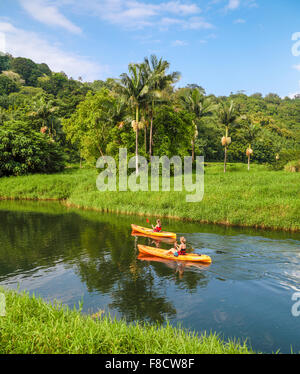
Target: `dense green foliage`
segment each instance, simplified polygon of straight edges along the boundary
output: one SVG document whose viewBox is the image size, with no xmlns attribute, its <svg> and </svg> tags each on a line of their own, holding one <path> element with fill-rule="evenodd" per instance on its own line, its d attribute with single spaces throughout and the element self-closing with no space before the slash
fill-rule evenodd
<svg viewBox="0 0 300 374">
<path fill-rule="evenodd" d="M 86 99 L 79 104 L 76 110 L 69 119 L 64 120 L 64 129 L 67 135 L 67 138 L 77 144 L 82 154 L 87 160 L 91 159 L 93 161 L 100 156 L 107 154 L 107 147 L 112 138 L 113 130 L 120 114 L 117 111 L 117 99 L 106 89 L 104 88 L 94 94 L 90 92 L 87 94 Z"/>
<path fill-rule="evenodd" d="M 38 133 L 29 128 L 25 128 L 22 122 L 17 121 L 0 127 L 0 176 L 19 175 L 30 173 L 55 172 L 61 171 L 64 167 L 64 156 L 59 146 L 51 139 L 43 134 Z"/>
<path fill-rule="evenodd" d="M 0 95 L 9 95 L 10 93 L 18 91 L 18 88 L 16 83 L 11 79 L 5 75 L 1 73 L 0 78 Z"/>
<path fill-rule="evenodd" d="M 77 162 L 84 159 L 94 165 L 97 158 L 104 154 L 116 156 L 120 147 L 126 147 L 130 156 L 138 153 L 149 158 L 153 155 L 193 155 L 203 155 L 206 161 L 222 161 L 226 154 L 225 161 L 232 162 L 252 162 L 268 164 L 276 170 L 283 169 L 287 163 L 299 161 L 300 145 L 300 99 L 281 98 L 272 92 L 264 97 L 258 93 L 248 96 L 242 92 L 233 93 L 227 97 L 217 97 L 213 95 L 207 95 L 202 87 L 196 84 L 191 84 L 177 89 L 174 84 L 180 80 L 179 72 L 167 72 L 171 64 L 154 56 L 140 64 L 130 64 L 128 73 L 121 74 L 120 79 L 97 80 L 93 82 L 82 82 L 81 78 L 76 79 L 70 78 L 63 72 L 52 72 L 45 63 L 38 64 L 27 58 L 0 55 L 0 129 L 3 125 L 2 133 L 12 121 L 16 121 L 25 129 L 30 129 L 26 135 L 28 142 L 31 138 L 32 150 L 38 136 L 41 132 L 62 149 L 68 162 Z M 28 173 L 36 170 L 29 167 L 20 167 L 16 173 Z M 50 165 L 48 156 L 45 164 L 50 166 L 38 170 L 46 172 L 54 170 Z M 7 174 L 7 167 L 1 157 L 2 174 Z M 220 142 L 223 136 L 231 138 L 226 146 Z M 233 104 L 233 111 L 228 123 L 227 112 Z M 251 149 L 251 155 L 246 154 L 247 149 Z M 12 153 L 10 163 L 15 162 Z M 23 153 L 25 160 L 30 154 Z M 7 153 L 4 161 L 9 162 Z"/>
<path fill-rule="evenodd" d="M 165 105 L 158 107 L 155 111 L 155 123 L 156 129 L 153 138 L 154 144 L 156 145 L 152 153 L 157 156 L 166 155 L 171 158 L 174 155 L 178 155 L 183 156 L 187 154 L 187 149 L 189 149 L 191 144 L 191 139 L 193 135 L 194 128 L 192 120 L 192 116 L 189 112 L 181 111 L 178 113 L 170 106 Z M 172 133 L 172 136 L 168 135 Z"/>
</svg>

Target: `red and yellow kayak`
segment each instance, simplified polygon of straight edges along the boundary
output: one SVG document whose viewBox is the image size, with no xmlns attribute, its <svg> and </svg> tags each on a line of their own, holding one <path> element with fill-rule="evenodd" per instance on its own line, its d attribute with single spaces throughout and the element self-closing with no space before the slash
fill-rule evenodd
<svg viewBox="0 0 300 374">
<path fill-rule="evenodd" d="M 143 227 L 133 224 L 131 224 L 132 229 L 134 232 L 138 232 L 148 236 L 159 237 L 169 238 L 173 238 L 176 239 L 176 233 L 169 232 L 163 231 L 158 232 L 154 232 L 152 229 Z"/>
<path fill-rule="evenodd" d="M 159 257 L 172 260 L 179 261 L 199 262 L 206 263 L 211 263 L 212 261 L 210 257 L 206 255 L 201 255 L 192 253 L 188 253 L 185 255 L 180 255 L 176 257 L 172 254 L 167 254 L 167 250 L 142 245 L 138 245 L 139 252 L 141 253 Z"/>
</svg>

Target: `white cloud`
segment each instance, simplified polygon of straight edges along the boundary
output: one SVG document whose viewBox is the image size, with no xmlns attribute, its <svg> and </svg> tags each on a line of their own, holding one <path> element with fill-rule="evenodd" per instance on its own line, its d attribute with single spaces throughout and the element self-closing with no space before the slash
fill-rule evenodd
<svg viewBox="0 0 300 374">
<path fill-rule="evenodd" d="M 87 0 L 79 2 L 76 0 L 53 0 L 50 5 L 50 0 L 18 0 L 24 9 L 35 19 L 43 23 L 51 26 L 60 27 L 77 34 L 82 33 L 81 29 L 66 18 L 59 10 L 65 8 L 79 15 L 86 14 L 90 16 L 95 16 L 104 21 L 127 29 L 137 30 L 151 27 L 154 28 L 165 29 L 171 26 L 178 26 L 187 29 L 206 29 L 213 26 L 198 15 L 203 11 L 199 7 L 196 1 L 184 0 L 174 0 L 155 2 L 149 2 L 145 0 Z"/>
<path fill-rule="evenodd" d="M 252 8 L 258 8 L 258 4 L 257 4 L 256 0 L 227 0 L 227 4 L 224 9 L 226 11 L 232 11 L 236 10 L 241 7 Z M 219 1 L 215 2 L 218 3 Z"/>
<path fill-rule="evenodd" d="M 172 46 L 176 47 L 179 46 L 186 46 L 188 43 L 182 40 L 176 40 L 172 42 Z"/>
<path fill-rule="evenodd" d="M 300 91 L 298 92 L 289 94 L 288 97 L 292 99 L 294 99 L 296 97 L 300 96 Z"/>
<path fill-rule="evenodd" d="M 77 26 L 70 21 L 62 14 L 60 12 L 56 6 L 52 5 L 46 0 L 19 0 L 21 5 L 31 17 L 40 22 L 47 25 L 54 27 L 59 27 L 64 29 L 72 33 L 79 34 L 83 31 Z"/>
<path fill-rule="evenodd" d="M 15 57 L 24 57 L 29 58 L 38 63 L 47 63 L 52 71 L 58 72 L 63 71 L 68 75 L 76 79 L 77 77 L 82 76 L 84 80 L 93 80 L 103 78 L 103 75 L 108 72 L 108 67 L 100 65 L 91 61 L 86 57 L 67 52 L 56 45 L 52 45 L 47 41 L 41 38 L 38 34 L 14 27 L 11 23 L 5 22 L 0 22 L 0 32 L 5 33 L 6 41 L 6 52 L 11 54 Z"/>
<path fill-rule="evenodd" d="M 298 65 L 294 65 L 293 68 L 299 71 L 300 71 L 300 64 Z"/>
<path fill-rule="evenodd" d="M 297 98 L 300 94 L 300 91 L 297 92 L 288 94 L 290 95 L 287 95 L 292 99 L 296 97 L 297 95 Z M 300 70 L 300 65 L 298 65 L 297 68 L 297 70 Z M 300 79 L 298 82 L 299 88 L 300 86 Z"/>
<path fill-rule="evenodd" d="M 203 20 L 202 18 L 198 17 L 192 17 L 187 19 L 173 18 L 165 17 L 160 20 L 160 26 L 167 28 L 171 26 L 177 25 L 184 29 L 198 30 L 199 29 L 210 29 L 215 27 L 211 24 Z"/>
<path fill-rule="evenodd" d="M 195 29 L 211 29 L 215 27 L 210 23 L 206 22 L 203 18 L 199 17 L 191 17 L 185 24 L 185 28 L 197 30 Z"/>
<path fill-rule="evenodd" d="M 134 29 L 139 29 L 149 27 L 175 25 L 181 25 L 186 23 L 188 18 L 200 14 L 201 10 L 197 4 L 189 1 L 182 0 L 154 2 L 154 3 L 138 0 L 86 0 L 79 4 L 73 0 L 67 0 L 73 4 L 74 8 L 78 12 L 96 16 L 101 19 L 108 22 L 125 28 Z"/>
<path fill-rule="evenodd" d="M 184 15 L 188 15 L 195 14 L 201 12 L 201 9 L 195 4 L 186 4 L 182 3 L 179 1 L 170 1 L 166 3 L 161 3 L 159 6 L 161 11 L 167 11 L 172 13 Z"/>
<path fill-rule="evenodd" d="M 248 6 L 250 8 L 258 8 L 258 5 L 256 1 L 254 0 L 247 0 L 246 2 L 246 6 Z"/>
<path fill-rule="evenodd" d="M 149 35 L 143 36 L 138 35 L 133 38 L 139 42 L 139 43 L 143 45 L 150 44 L 157 44 L 161 43 L 161 40 L 159 39 L 153 39 L 151 35 L 147 36 Z"/>
<path fill-rule="evenodd" d="M 177 18 L 163 17 L 160 22 L 161 25 L 164 26 L 181 25 L 185 24 L 184 23 L 184 20 Z"/>
<path fill-rule="evenodd" d="M 246 23 L 246 20 L 240 18 L 233 21 L 235 22 L 233 23 L 238 24 L 242 24 Z"/>
<path fill-rule="evenodd" d="M 234 10 L 238 8 L 240 5 L 240 0 L 229 0 L 228 5 L 227 3 L 226 9 L 230 10 Z"/>
</svg>

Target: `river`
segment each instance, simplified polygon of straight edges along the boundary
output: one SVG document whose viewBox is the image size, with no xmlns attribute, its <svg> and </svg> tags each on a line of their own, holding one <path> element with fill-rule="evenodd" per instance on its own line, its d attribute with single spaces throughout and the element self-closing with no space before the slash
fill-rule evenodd
<svg viewBox="0 0 300 374">
<path fill-rule="evenodd" d="M 276 352 L 287 353 L 300 351 L 300 316 L 291 312 L 300 309 L 294 308 L 296 293 L 300 291 L 300 233 L 278 232 L 191 223 L 167 219 L 162 220 L 164 229 L 186 237 L 188 250 L 209 255 L 213 259 L 210 266 L 201 265 L 187 266 L 181 263 L 148 257 L 139 258 L 137 244 L 157 245 L 150 238 L 132 236 L 130 227 L 131 223 L 147 226 L 146 217 L 126 216 L 67 208 L 58 203 L 50 202 L 23 202 L 1 201 L 0 209 L 0 285 L 15 289 L 26 290 L 42 297 L 48 301 L 58 300 L 71 307 L 82 305 L 82 313 L 95 313 L 100 311 L 129 321 L 169 322 L 198 332 L 209 331 L 217 332 L 223 338 L 246 339 L 254 350 L 269 353 Z M 171 244 L 162 242 L 159 246 L 170 249 Z"/>
</svg>

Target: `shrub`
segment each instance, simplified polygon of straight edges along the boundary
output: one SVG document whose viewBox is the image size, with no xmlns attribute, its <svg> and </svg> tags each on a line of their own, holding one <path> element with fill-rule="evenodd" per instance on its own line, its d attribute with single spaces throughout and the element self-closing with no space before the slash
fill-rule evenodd
<svg viewBox="0 0 300 374">
<path fill-rule="evenodd" d="M 285 165 L 284 170 L 290 172 L 300 172 L 300 160 L 293 160 L 295 161 L 291 161 Z"/>
<path fill-rule="evenodd" d="M 18 90 L 18 86 L 16 82 L 15 82 L 7 76 L 3 74 L 1 74 L 0 77 L 0 95 L 8 95 L 13 92 L 17 92 Z"/>
<path fill-rule="evenodd" d="M 300 158 L 300 150 L 294 149 L 290 149 L 286 150 L 282 150 L 278 155 L 279 157 L 276 161 L 275 157 L 270 164 L 271 168 L 275 170 L 281 170 L 285 168 L 290 162 L 298 162 L 294 160 L 299 160 Z"/>
<path fill-rule="evenodd" d="M 36 173 L 57 172 L 63 170 L 64 166 L 64 157 L 61 148 L 51 139 L 46 135 L 41 134 L 27 128 L 21 127 L 22 123 L 17 122 L 12 126 L 0 126 L 0 176 L 21 175 L 31 173 Z"/>
</svg>

